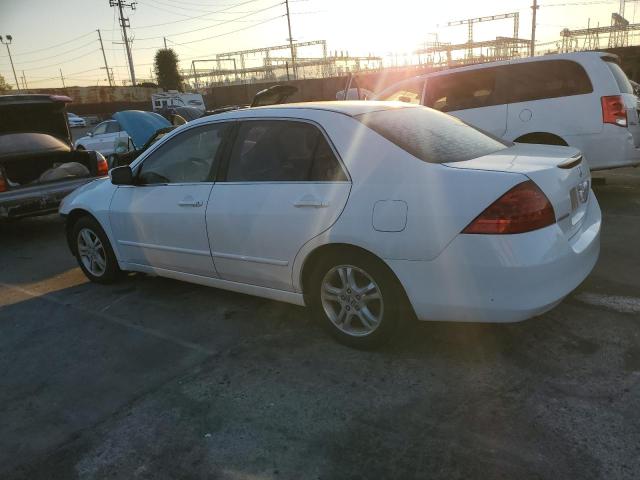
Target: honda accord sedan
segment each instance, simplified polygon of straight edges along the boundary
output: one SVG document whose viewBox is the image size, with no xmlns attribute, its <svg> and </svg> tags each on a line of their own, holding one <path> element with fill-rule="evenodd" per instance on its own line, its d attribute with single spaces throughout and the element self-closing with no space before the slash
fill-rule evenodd
<svg viewBox="0 0 640 480">
<path fill-rule="evenodd" d="M 539 315 L 555 306 L 587 277 L 599 256 L 601 213 L 591 187 L 589 168 L 577 150 L 567 147 L 511 144 L 492 137 L 451 116 L 424 107 L 392 102 L 322 102 L 294 104 L 238 110 L 193 121 L 166 135 L 129 165 L 110 170 L 110 178 L 93 181 L 67 197 L 59 210 L 66 219 L 69 246 L 89 280 L 105 284 L 116 280 L 122 272 L 141 272 L 307 306 L 339 341 L 363 349 L 388 340 L 406 318 L 445 321 L 515 322 Z"/>
</svg>

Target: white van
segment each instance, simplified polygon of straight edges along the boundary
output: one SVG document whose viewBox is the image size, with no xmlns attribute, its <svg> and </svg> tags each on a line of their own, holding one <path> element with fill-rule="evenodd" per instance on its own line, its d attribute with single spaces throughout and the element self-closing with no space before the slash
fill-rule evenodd
<svg viewBox="0 0 640 480">
<path fill-rule="evenodd" d="M 397 83 L 375 96 L 375 100 L 396 100 L 421 104 L 453 115 L 496 136 L 515 142 L 573 146 L 580 149 L 592 170 L 596 170 L 640 165 L 640 130 L 637 99 L 629 81 L 619 65 L 617 56 L 601 52 L 578 52 L 474 65 L 423 75 Z"/>
<path fill-rule="evenodd" d="M 198 93 L 181 93 L 175 90 L 169 90 L 167 92 L 152 94 L 152 105 L 153 111 L 161 111 L 171 107 L 183 106 L 195 108 L 204 112 L 206 109 L 205 103 L 202 95 Z"/>
</svg>

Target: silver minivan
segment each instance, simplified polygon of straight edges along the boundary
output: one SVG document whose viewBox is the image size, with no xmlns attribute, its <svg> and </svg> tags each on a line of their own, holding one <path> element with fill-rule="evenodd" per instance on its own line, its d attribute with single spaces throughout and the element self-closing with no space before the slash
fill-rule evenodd
<svg viewBox="0 0 640 480">
<path fill-rule="evenodd" d="M 376 95 L 375 100 L 394 100 L 421 104 L 448 113 L 496 136 L 515 142 L 573 146 L 580 149 L 592 170 L 596 170 L 640 165 L 640 130 L 637 99 L 627 77 L 619 64 L 617 56 L 602 52 L 580 52 L 535 57 L 474 65 L 427 74 L 397 83 Z"/>
</svg>

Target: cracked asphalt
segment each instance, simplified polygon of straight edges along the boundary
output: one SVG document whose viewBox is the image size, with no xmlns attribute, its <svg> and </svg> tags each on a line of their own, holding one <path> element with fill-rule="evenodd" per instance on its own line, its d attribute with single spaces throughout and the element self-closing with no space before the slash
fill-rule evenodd
<svg viewBox="0 0 640 480">
<path fill-rule="evenodd" d="M 132 275 L 112 287 L 89 284 L 66 249 L 61 219 L 51 216 L 0 225 L 0 477 L 4 479 L 122 478 L 127 479 L 378 479 L 527 478 L 638 479 L 640 471 L 640 170 L 628 169 L 599 174 L 607 183 L 595 186 L 604 217 L 601 257 L 592 275 L 557 308 L 538 318 L 512 325 L 422 323 L 409 326 L 395 342 L 376 352 L 360 352 L 336 344 L 321 331 L 304 308 L 164 279 Z"/>
</svg>

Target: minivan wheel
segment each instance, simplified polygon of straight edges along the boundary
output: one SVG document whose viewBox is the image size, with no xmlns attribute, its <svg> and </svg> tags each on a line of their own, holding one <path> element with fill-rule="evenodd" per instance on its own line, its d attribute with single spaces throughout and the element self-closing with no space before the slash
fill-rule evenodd
<svg viewBox="0 0 640 480">
<path fill-rule="evenodd" d="M 376 347 L 388 341 L 392 336 L 402 317 L 404 298 L 397 283 L 384 266 L 365 255 L 351 253 L 347 255 L 337 255 L 322 262 L 315 268 L 310 282 L 311 294 L 311 306 L 318 319 L 329 333 L 340 342 L 356 348 L 367 349 Z"/>
<path fill-rule="evenodd" d="M 111 246 L 106 235 L 98 223 L 93 218 L 87 217 L 82 217 L 74 224 L 72 232 L 76 257 L 79 265 L 85 275 L 93 282 L 106 284 L 114 282 L 121 273 Z"/>
</svg>

